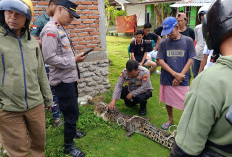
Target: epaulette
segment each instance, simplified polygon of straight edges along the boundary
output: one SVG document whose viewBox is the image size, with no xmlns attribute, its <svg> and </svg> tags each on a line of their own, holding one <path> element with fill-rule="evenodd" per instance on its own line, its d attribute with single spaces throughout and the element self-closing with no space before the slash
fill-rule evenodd
<svg viewBox="0 0 232 157">
<path fill-rule="evenodd" d="M 59 29 L 60 25 L 58 22 L 57 22 L 54 23 L 56 24 Z"/>
</svg>

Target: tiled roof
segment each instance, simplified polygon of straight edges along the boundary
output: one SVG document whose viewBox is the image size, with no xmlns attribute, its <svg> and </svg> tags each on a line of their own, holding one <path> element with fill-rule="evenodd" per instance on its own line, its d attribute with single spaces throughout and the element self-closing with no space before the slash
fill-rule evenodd
<svg viewBox="0 0 232 157">
<path fill-rule="evenodd" d="M 174 3 L 176 4 L 171 5 L 171 7 L 176 7 L 191 6 L 202 6 L 206 4 L 212 3 L 216 0 L 183 0 L 179 2 Z"/>
</svg>

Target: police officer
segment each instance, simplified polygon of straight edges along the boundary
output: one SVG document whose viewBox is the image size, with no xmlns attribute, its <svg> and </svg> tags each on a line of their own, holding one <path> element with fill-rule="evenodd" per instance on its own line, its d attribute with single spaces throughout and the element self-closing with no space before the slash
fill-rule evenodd
<svg viewBox="0 0 232 157">
<path fill-rule="evenodd" d="M 145 115 L 146 113 L 146 109 L 147 99 L 149 99 L 152 95 L 153 88 L 152 88 L 150 79 L 150 75 L 149 71 L 145 68 L 141 66 L 140 67 L 138 62 L 134 60 L 129 60 L 126 64 L 126 69 L 125 69 L 121 72 L 117 83 L 115 86 L 114 92 L 112 97 L 112 101 L 108 104 L 109 109 L 112 110 L 115 108 L 116 100 L 121 99 L 119 98 L 124 99 L 125 104 L 129 107 L 133 106 L 138 103 L 140 104 L 140 108 L 139 113 L 141 115 Z M 125 86 L 122 85 L 126 84 L 125 85 Z"/>
<path fill-rule="evenodd" d="M 204 19 L 203 24 L 203 35 L 206 40 L 208 48 L 214 50 L 214 54 L 221 55 L 217 62 L 197 76 L 193 82 L 189 91 L 185 98 L 185 109 L 178 126 L 177 134 L 175 141 L 170 157 L 192 157 L 196 156 L 205 157 L 232 157 L 232 127 L 226 119 L 226 115 L 232 103 L 232 99 L 231 95 L 232 91 L 232 81 L 231 83 L 232 74 L 232 16 L 231 0 L 217 0 L 212 5 Z"/>
<path fill-rule="evenodd" d="M 77 63 L 82 61 L 87 57 L 80 54 L 75 56 L 74 48 L 68 35 L 62 26 L 66 26 L 70 24 L 74 17 L 79 18 L 81 17 L 76 13 L 76 9 L 77 5 L 71 1 L 65 0 L 59 0 L 58 5 L 56 8 L 54 15 L 43 29 L 41 33 L 40 37 L 42 44 L 42 50 L 44 58 L 46 64 L 50 65 L 49 79 L 50 85 L 52 85 L 56 92 L 56 96 L 58 97 L 59 105 L 60 109 L 63 114 L 64 118 L 64 153 L 69 154 L 75 157 L 83 157 L 85 153 L 83 153 L 74 146 L 73 138 L 77 137 L 81 137 L 85 135 L 85 133 L 76 131 L 76 123 L 78 120 L 79 111 L 77 101 L 78 94 L 77 85 L 77 78 L 80 77 L 78 68 Z"/>
</svg>

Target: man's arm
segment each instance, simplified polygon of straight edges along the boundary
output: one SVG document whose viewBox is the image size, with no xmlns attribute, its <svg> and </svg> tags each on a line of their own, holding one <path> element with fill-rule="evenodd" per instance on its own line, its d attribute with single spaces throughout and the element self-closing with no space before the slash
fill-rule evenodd
<svg viewBox="0 0 232 157">
<path fill-rule="evenodd" d="M 190 60 L 189 58 L 183 69 L 181 72 L 181 73 L 185 75 L 189 70 L 192 64 L 192 60 L 193 61 L 191 57 Z"/>
<path fill-rule="evenodd" d="M 198 74 L 199 74 L 203 71 L 205 66 L 207 62 L 208 56 L 210 55 L 204 54 L 202 59 L 201 62 Z"/>
<path fill-rule="evenodd" d="M 131 57 L 132 60 L 136 60 L 134 56 L 134 54 L 135 53 L 131 52 L 130 51 Z"/>
<path fill-rule="evenodd" d="M 159 46 L 159 45 L 161 42 L 161 37 L 159 35 L 156 43 L 156 45 L 153 49 L 153 50 L 157 50 Z"/>
<path fill-rule="evenodd" d="M 109 109 L 112 110 L 114 109 L 116 104 L 116 100 L 119 100 L 120 99 L 123 86 L 124 80 L 125 80 L 123 75 L 124 75 L 123 71 L 121 72 L 116 85 L 115 86 L 111 102 L 108 104 Z"/>
<path fill-rule="evenodd" d="M 57 36 L 58 38 L 58 33 L 57 33 L 54 31 L 48 30 L 50 31 L 45 32 L 41 38 L 42 42 L 42 51 L 45 63 L 49 65 L 55 66 L 55 67 L 63 69 L 67 69 L 76 67 L 76 58 L 75 56 L 71 57 L 62 57 L 58 55 L 57 56 L 57 52 L 58 42 L 59 42 Z"/>
<path fill-rule="evenodd" d="M 147 56 L 147 52 L 145 52 L 142 60 L 139 64 L 141 66 L 143 66 L 145 60 Z"/>
<path fill-rule="evenodd" d="M 37 47 L 36 50 L 36 54 L 38 61 L 39 65 L 38 63 L 38 79 L 40 87 L 41 92 L 44 99 L 45 108 L 46 107 L 48 107 L 53 105 L 53 99 L 50 87 L 48 82 L 47 75 L 45 70 L 44 63 L 42 58 L 42 54 L 39 47 Z"/>
<path fill-rule="evenodd" d="M 180 82 L 182 82 L 184 80 L 185 76 L 185 74 L 175 72 L 175 71 L 171 69 L 169 65 L 165 63 L 166 62 L 162 59 L 158 59 L 159 66 L 160 65 L 161 65 L 163 69 L 169 73 Z"/>
</svg>

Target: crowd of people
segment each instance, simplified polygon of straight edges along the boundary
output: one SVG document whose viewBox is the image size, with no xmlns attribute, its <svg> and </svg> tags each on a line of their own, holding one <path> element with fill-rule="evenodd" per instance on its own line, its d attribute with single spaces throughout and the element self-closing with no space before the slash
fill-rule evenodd
<svg viewBox="0 0 232 157">
<path fill-rule="evenodd" d="M 195 156 L 212 157 L 232 156 L 232 126 L 230 116 L 225 117 L 232 103 L 232 85 L 231 81 L 232 71 L 232 19 L 230 5 L 230 0 L 216 0 L 210 8 L 202 7 L 197 14 L 201 24 L 196 26 L 194 30 L 187 26 L 187 16 L 183 13 L 177 13 L 176 17 L 167 17 L 159 29 L 151 33 L 152 24 L 148 23 L 144 24 L 143 30 L 139 30 L 135 33 L 135 37 L 131 42 L 129 47 L 130 59 L 120 74 L 113 93 L 112 99 L 108 106 L 109 110 L 114 110 L 116 106 L 116 100 L 123 99 L 127 108 L 140 104 L 139 115 L 144 116 L 147 112 L 147 101 L 152 95 L 151 75 L 156 71 L 157 66 L 161 66 L 159 101 L 165 103 L 168 116 L 168 120 L 162 124 L 161 128 L 167 131 L 173 124 L 173 107 L 184 111 L 179 123 L 175 143 L 169 157 L 191 157 Z M 2 144 L 10 157 L 22 157 L 26 156 L 45 157 L 45 119 L 44 108 L 51 110 L 56 127 L 64 126 L 64 153 L 76 157 L 85 157 L 84 153 L 75 147 L 73 139 L 84 137 L 87 133 L 76 130 L 79 114 L 79 110 L 77 102 L 78 94 L 77 81 L 80 76 L 78 63 L 84 61 L 87 56 L 82 54 L 75 55 L 75 50 L 64 26 L 69 25 L 74 18 L 81 18 L 76 12 L 77 5 L 70 0 L 50 0 L 48 6 L 41 16 L 37 16 L 31 30 L 30 26 L 33 14 L 33 3 L 29 0 L 0 0 L 0 51 L 1 55 L 0 74 L 1 81 L 0 94 L 0 149 Z M 190 88 L 191 70 L 192 69 L 194 80 Z M 212 67 L 208 68 L 213 62 L 217 62 Z M 61 112 L 64 118 L 64 124 L 61 119 Z"/>
</svg>

